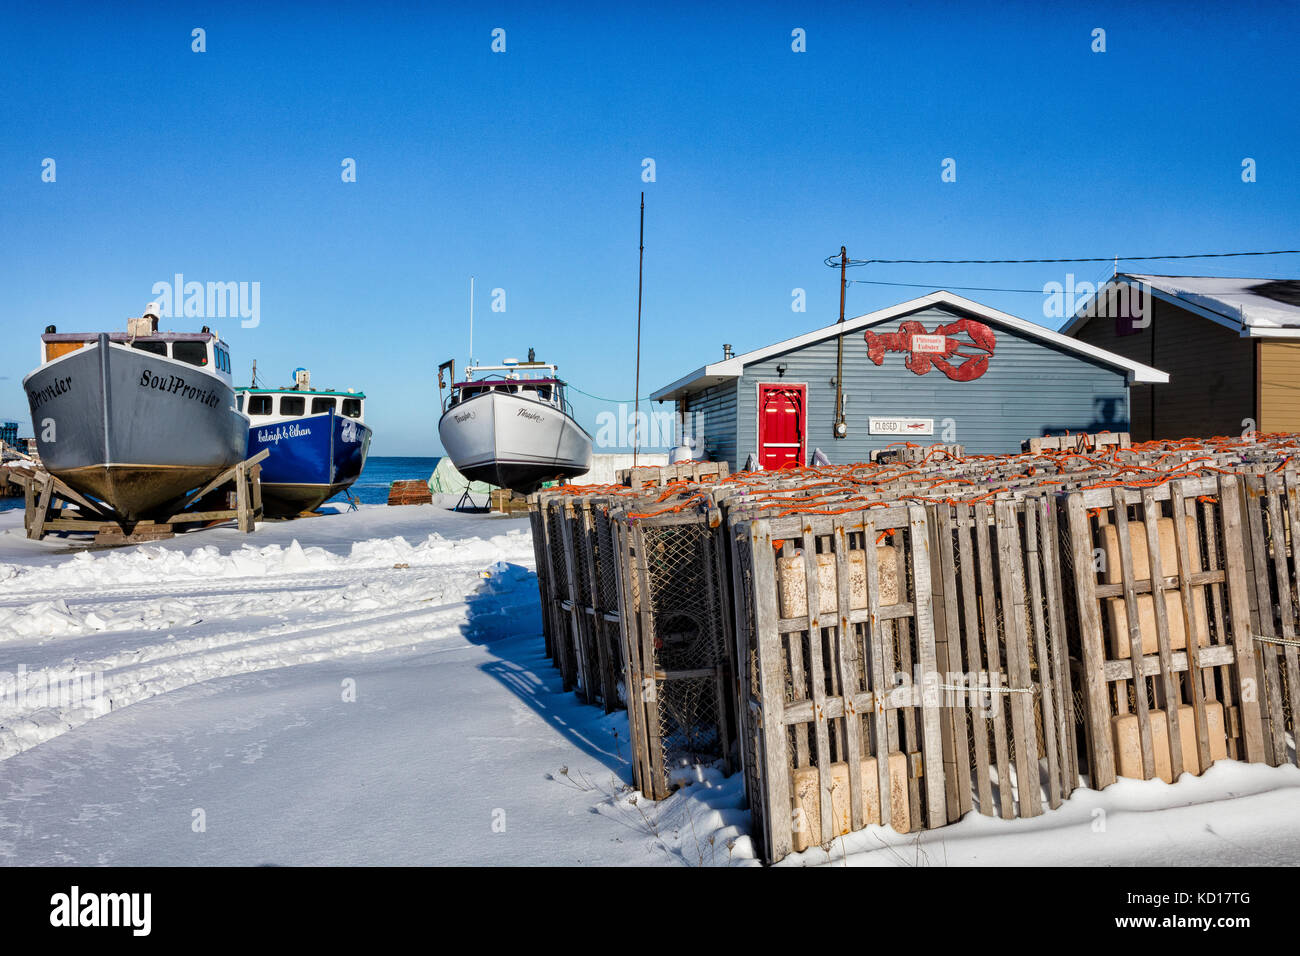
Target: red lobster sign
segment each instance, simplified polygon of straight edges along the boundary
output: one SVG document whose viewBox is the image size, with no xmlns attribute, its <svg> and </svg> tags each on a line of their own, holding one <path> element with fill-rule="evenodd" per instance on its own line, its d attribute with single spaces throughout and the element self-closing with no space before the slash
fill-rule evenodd
<svg viewBox="0 0 1300 956">
<path fill-rule="evenodd" d="M 906 368 L 918 375 L 926 374 L 934 366 L 952 381 L 967 382 L 979 378 L 986 371 L 996 343 L 996 336 L 988 326 L 970 319 L 962 319 L 938 327 L 928 334 L 920 322 L 913 320 L 903 321 L 896 332 L 888 333 L 865 332 L 869 358 L 878 366 L 883 365 L 885 352 L 907 352 Z M 956 338 L 964 332 L 970 341 Z M 976 352 L 963 352 L 961 348 L 973 348 Z M 957 364 L 947 360 L 954 358 L 962 359 Z"/>
</svg>

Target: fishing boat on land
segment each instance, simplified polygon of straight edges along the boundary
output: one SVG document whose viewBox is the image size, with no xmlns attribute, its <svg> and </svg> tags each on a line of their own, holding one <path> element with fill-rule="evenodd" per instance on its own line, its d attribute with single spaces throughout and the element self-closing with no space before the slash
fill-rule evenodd
<svg viewBox="0 0 1300 956">
<path fill-rule="evenodd" d="M 295 384 L 287 388 L 240 388 L 237 393 L 237 407 L 248 415 L 247 453 L 249 458 L 265 448 L 269 453 L 261 469 L 262 502 L 267 515 L 290 516 L 313 510 L 328 499 L 350 487 L 362 473 L 373 431 L 364 423 L 365 394 L 352 390 L 340 391 L 312 389 L 307 369 L 295 369 Z"/>
<path fill-rule="evenodd" d="M 141 318 L 128 320 L 128 332 L 60 332 L 51 324 L 41 337 L 41 364 L 23 379 L 42 466 L 76 491 L 105 503 L 124 518 L 133 520 L 149 516 L 214 478 L 244 458 L 248 423 L 235 407 L 229 347 L 205 325 L 199 333 L 158 332 L 158 309 L 152 305 Z"/>
<path fill-rule="evenodd" d="M 531 349 L 527 363 L 508 358 L 499 366 L 467 366 L 464 380 L 456 383 L 453 362 L 443 363 L 439 370 L 440 392 L 443 385 L 443 370 L 450 370 L 452 382 L 439 423 L 439 433 L 443 446 L 459 472 L 471 481 L 481 481 L 522 493 L 530 492 L 549 480 L 573 477 L 586 473 L 592 467 L 592 438 L 575 420 L 565 394 L 567 384 L 558 377 L 558 366 L 535 361 Z"/>
</svg>

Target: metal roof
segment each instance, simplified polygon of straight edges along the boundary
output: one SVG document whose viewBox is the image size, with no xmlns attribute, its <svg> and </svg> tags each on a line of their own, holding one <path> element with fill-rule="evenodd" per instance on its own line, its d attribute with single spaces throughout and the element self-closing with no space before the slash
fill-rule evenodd
<svg viewBox="0 0 1300 956">
<path fill-rule="evenodd" d="M 328 389 L 300 389 L 294 386 L 288 386 L 280 388 L 268 387 L 247 387 L 237 386 L 233 389 L 238 393 L 259 394 L 275 394 L 334 397 L 355 398 L 362 399 L 366 397 L 363 392 L 347 392 Z"/>
<path fill-rule="evenodd" d="M 1062 332 L 1072 336 L 1090 319 L 1093 303 L 1112 289 L 1125 285 L 1147 288 L 1153 296 L 1221 325 L 1246 337 L 1300 339 L 1300 280 L 1267 278 L 1187 276 L 1171 276 L 1119 273 L 1100 288 L 1078 311 Z"/>
</svg>

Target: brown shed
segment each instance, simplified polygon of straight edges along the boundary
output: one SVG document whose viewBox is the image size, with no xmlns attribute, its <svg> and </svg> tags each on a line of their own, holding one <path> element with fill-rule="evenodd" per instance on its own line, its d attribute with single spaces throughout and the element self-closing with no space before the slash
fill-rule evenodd
<svg viewBox="0 0 1300 956">
<path fill-rule="evenodd" d="M 1300 280 L 1252 278 L 1143 275 L 1118 273 L 1060 331 L 1090 344 L 1168 372 L 1167 384 L 1134 384 L 1130 387 L 1131 431 L 1134 441 L 1237 434 L 1256 428 L 1263 432 L 1300 431 Z"/>
</svg>

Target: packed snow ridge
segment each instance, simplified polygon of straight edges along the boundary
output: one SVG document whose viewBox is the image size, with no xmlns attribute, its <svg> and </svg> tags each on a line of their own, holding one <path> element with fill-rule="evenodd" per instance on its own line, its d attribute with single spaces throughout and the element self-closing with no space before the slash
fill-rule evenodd
<svg viewBox="0 0 1300 956">
<path fill-rule="evenodd" d="M 433 532 L 416 545 L 399 536 L 356 541 L 347 555 L 292 543 L 243 547 L 224 554 L 213 545 L 186 551 L 157 545 L 102 553 L 82 552 L 55 566 L 0 565 L 0 760 L 123 706 L 200 681 L 344 656 L 410 647 L 462 634 L 467 620 L 466 599 L 489 577 L 501 578 L 504 586 L 521 586 L 533 557 L 531 538 L 521 530 L 489 537 L 449 539 Z"/>
</svg>

